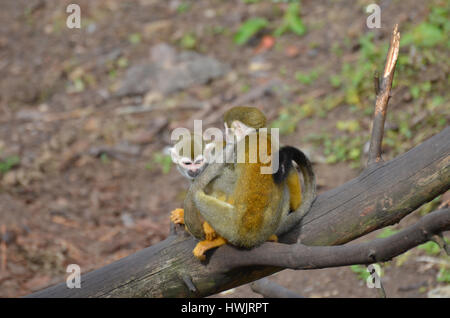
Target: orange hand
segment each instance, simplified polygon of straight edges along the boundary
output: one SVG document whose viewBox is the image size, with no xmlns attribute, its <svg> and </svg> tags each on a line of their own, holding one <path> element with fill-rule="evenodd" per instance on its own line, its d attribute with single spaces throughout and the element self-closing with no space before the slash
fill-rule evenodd
<svg viewBox="0 0 450 318">
<path fill-rule="evenodd" d="M 178 224 L 184 224 L 184 209 L 182 209 L 178 208 L 178 209 L 173 210 L 170 215 L 170 219 L 173 223 Z"/>
</svg>

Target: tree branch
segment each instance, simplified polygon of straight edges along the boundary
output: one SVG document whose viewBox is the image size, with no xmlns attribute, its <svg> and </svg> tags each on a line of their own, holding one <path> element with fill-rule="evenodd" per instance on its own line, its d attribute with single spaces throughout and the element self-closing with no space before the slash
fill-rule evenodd
<svg viewBox="0 0 450 318">
<path fill-rule="evenodd" d="M 380 86 L 379 80 L 377 74 L 375 77 L 375 87 L 376 97 L 374 117 L 372 128 L 372 132 L 368 157 L 368 166 L 382 161 L 381 150 L 387 108 L 390 97 L 390 93 L 392 85 L 397 60 L 399 52 L 400 38 L 400 34 L 398 31 L 398 26 L 396 24 L 392 35 L 383 75 Z"/>
<path fill-rule="evenodd" d="M 262 278 L 250 284 L 252 291 L 261 295 L 266 298 L 303 298 L 303 297 L 292 291 L 284 287 L 273 282 L 266 278 Z"/>
<path fill-rule="evenodd" d="M 248 250 L 242 250 L 229 246 L 221 249 L 213 255 L 208 266 L 221 267 L 224 272 L 230 271 L 238 267 L 262 265 L 295 269 L 315 269 L 335 267 L 359 264 L 370 264 L 388 261 L 394 257 L 430 240 L 433 235 L 450 230 L 450 209 L 442 209 L 425 216 L 415 224 L 387 238 L 373 240 L 373 241 L 355 244 L 349 244 L 338 246 L 308 246 L 298 243 L 293 245 L 267 242 L 258 247 Z"/>
</svg>

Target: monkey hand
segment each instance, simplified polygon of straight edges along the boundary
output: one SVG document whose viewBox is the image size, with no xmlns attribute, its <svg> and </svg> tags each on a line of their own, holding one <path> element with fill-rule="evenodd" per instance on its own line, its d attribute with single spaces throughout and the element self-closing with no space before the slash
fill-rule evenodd
<svg viewBox="0 0 450 318">
<path fill-rule="evenodd" d="M 170 215 L 170 219 L 173 223 L 178 224 L 184 224 L 184 209 L 179 208 L 174 210 L 173 210 Z"/>
</svg>

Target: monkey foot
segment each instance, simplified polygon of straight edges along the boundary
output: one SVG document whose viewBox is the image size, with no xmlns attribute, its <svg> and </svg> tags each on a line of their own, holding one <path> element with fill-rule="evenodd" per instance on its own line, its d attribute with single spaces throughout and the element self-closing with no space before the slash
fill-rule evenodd
<svg viewBox="0 0 450 318">
<path fill-rule="evenodd" d="M 184 209 L 179 208 L 174 210 L 173 210 L 170 215 L 170 219 L 173 223 L 178 224 L 184 224 Z"/>
<path fill-rule="evenodd" d="M 202 261 L 205 260 L 206 256 L 205 257 L 205 252 L 213 248 L 219 247 L 220 246 L 226 244 L 226 240 L 221 237 L 219 237 L 213 240 L 204 240 L 199 242 L 196 246 L 193 251 L 194 256 L 200 260 Z"/>
<path fill-rule="evenodd" d="M 274 242 L 278 242 L 278 237 L 274 234 L 272 235 L 268 238 L 268 241 Z"/>
<path fill-rule="evenodd" d="M 205 240 L 210 241 L 214 240 L 217 236 L 217 235 L 214 229 L 206 222 L 203 223 L 203 228 L 205 235 Z"/>
</svg>

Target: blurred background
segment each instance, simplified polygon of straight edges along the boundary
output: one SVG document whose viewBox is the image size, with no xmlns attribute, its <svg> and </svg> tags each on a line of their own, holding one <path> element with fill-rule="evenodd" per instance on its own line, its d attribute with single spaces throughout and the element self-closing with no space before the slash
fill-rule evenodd
<svg viewBox="0 0 450 318">
<path fill-rule="evenodd" d="M 203 119 L 203 127 L 222 127 L 222 113 L 233 105 L 257 106 L 267 114 L 271 126 L 280 128 L 282 143 L 301 147 L 313 160 L 320 193 L 356 177 L 365 164 L 374 102 L 374 71 L 382 71 L 391 33 L 395 23 L 399 23 L 401 46 L 385 129 L 384 158 L 390 159 L 410 149 L 446 127 L 450 119 L 449 82 L 449 60 L 450 2 L 445 0 L 420 1 L 376 0 L 381 9 L 381 28 L 368 29 L 366 8 L 372 1 L 179 0 L 99 1 L 2 0 L 0 14 L 0 297 L 16 297 L 65 280 L 67 264 L 80 264 L 83 273 L 98 268 L 165 239 L 169 232 L 169 211 L 182 206 L 188 183 L 176 170 L 164 150 L 170 143 L 170 131 L 177 127 L 192 127 L 193 119 Z M 449 294 L 450 260 L 430 241 L 382 265 L 384 286 L 389 297 L 423 297 Z M 279 273 L 270 278 L 306 297 L 377 297 L 376 291 L 366 288 L 366 267 L 353 266 L 329 269 Z M 397 225 L 374 232 L 360 240 L 389 236 L 400 228 L 408 226 L 449 198 L 448 192 L 414 212 Z M 72 2 L 81 7 L 81 28 L 68 29 L 66 8 Z M 256 297 L 247 285 L 222 293 L 219 297 Z"/>
</svg>

